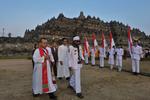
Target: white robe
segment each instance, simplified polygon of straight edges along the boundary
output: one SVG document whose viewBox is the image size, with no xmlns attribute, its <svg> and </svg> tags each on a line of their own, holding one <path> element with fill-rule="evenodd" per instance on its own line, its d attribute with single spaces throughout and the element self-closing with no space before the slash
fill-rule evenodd
<svg viewBox="0 0 150 100">
<path fill-rule="evenodd" d="M 40 54 L 39 49 L 36 49 L 33 55 L 34 67 L 33 72 L 33 76 L 32 89 L 34 94 L 42 94 L 43 92 L 43 90 L 42 85 L 43 87 L 42 82 L 42 64 L 44 61 L 44 57 L 41 57 Z M 47 61 L 47 67 L 48 81 L 48 85 L 49 91 L 46 93 L 51 93 L 56 91 L 56 89 L 53 83 L 52 82 L 52 78 L 50 64 L 48 60 Z M 49 54 L 51 53 L 50 51 Z"/>
<path fill-rule="evenodd" d="M 116 56 L 116 66 L 118 66 L 122 67 L 122 57 L 124 53 L 124 50 L 121 48 L 117 48 L 116 51 L 117 55 Z"/>
<path fill-rule="evenodd" d="M 122 69 L 122 57 L 124 53 L 124 50 L 121 48 L 117 48 L 116 51 L 117 55 L 116 56 L 116 66 L 117 66 L 119 71 L 123 70 Z"/>
<path fill-rule="evenodd" d="M 62 45 L 58 47 L 58 62 L 57 73 L 57 77 L 59 78 L 66 77 L 64 78 L 70 77 L 69 64 L 69 60 L 68 62 L 69 58 L 69 47 L 64 45 Z M 64 62 L 63 63 L 63 65 L 60 64 L 60 61 Z"/>
<path fill-rule="evenodd" d="M 99 50 L 100 53 L 99 54 L 100 67 L 104 67 L 104 58 L 106 57 L 106 53 L 105 48 L 100 47 Z"/>
<path fill-rule="evenodd" d="M 142 47 L 137 45 L 138 46 L 132 46 L 132 72 L 140 73 L 140 62 L 142 51 Z"/>
<path fill-rule="evenodd" d="M 114 56 L 115 52 L 114 48 L 111 48 L 109 51 L 109 57 L 108 64 L 113 65 L 114 65 Z"/>
<path fill-rule="evenodd" d="M 54 62 L 54 58 L 52 54 L 51 48 L 50 47 L 46 47 L 46 49 L 47 49 L 49 54 L 48 54 L 50 58 L 51 62 Z"/>
<path fill-rule="evenodd" d="M 95 52 L 94 48 L 91 48 L 91 64 L 94 65 L 95 65 Z"/>
</svg>

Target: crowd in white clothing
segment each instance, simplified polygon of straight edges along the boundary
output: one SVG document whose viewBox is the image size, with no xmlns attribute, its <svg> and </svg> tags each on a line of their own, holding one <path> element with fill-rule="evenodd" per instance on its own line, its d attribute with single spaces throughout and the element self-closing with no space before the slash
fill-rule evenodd
<svg viewBox="0 0 150 100">
<path fill-rule="evenodd" d="M 76 94 L 79 98 L 83 98 L 82 92 L 81 89 L 81 77 L 80 75 L 83 62 L 85 62 L 85 64 L 89 64 L 89 54 L 85 51 L 83 55 L 83 50 L 80 44 L 80 38 L 81 37 L 77 36 L 73 38 L 73 40 L 72 44 L 68 44 L 68 39 L 64 38 L 62 40 L 63 43 L 57 48 L 53 48 L 57 55 L 54 56 L 53 51 L 52 53 L 52 48 L 49 47 L 45 38 L 40 39 L 39 43 L 39 47 L 34 51 L 33 56 L 33 61 L 34 65 L 33 70 L 33 83 L 32 88 L 33 92 L 33 96 L 38 96 L 39 94 L 48 93 L 51 99 L 52 99 L 56 100 L 57 98 L 54 93 L 58 88 L 59 90 L 59 86 L 57 87 L 56 81 L 56 77 L 60 80 L 64 79 L 65 77 L 68 82 L 68 87 L 72 89 Z M 121 45 L 116 46 L 118 47 L 112 46 L 112 48 L 108 48 L 100 46 L 96 46 L 96 48 L 92 47 L 90 51 L 91 61 L 91 65 L 95 67 L 95 51 L 98 50 L 99 52 L 99 67 L 104 69 L 105 65 L 104 61 L 108 54 L 108 63 L 110 66 L 111 71 L 115 65 L 119 72 L 123 71 L 122 70 L 123 66 L 122 60 L 123 61 L 124 50 Z M 137 43 L 139 42 L 135 41 L 133 46 L 132 46 L 130 54 L 131 54 L 132 68 L 132 70 L 133 74 L 138 75 L 140 72 L 140 60 L 143 53 L 142 52 L 142 47 Z M 54 67 L 58 67 L 56 71 L 54 71 Z M 54 60 L 58 57 L 57 61 Z M 52 66 L 55 65 L 57 66 Z"/>
</svg>

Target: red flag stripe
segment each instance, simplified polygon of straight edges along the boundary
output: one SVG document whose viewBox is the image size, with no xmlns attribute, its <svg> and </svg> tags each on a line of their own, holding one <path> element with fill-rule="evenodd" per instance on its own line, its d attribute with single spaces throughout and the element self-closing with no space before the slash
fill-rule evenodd
<svg viewBox="0 0 150 100">
<path fill-rule="evenodd" d="M 128 29 L 128 38 L 130 49 L 132 49 L 132 40 L 130 30 L 130 26 Z"/>
<path fill-rule="evenodd" d="M 110 31 L 110 50 L 112 47 L 112 33 Z"/>
</svg>

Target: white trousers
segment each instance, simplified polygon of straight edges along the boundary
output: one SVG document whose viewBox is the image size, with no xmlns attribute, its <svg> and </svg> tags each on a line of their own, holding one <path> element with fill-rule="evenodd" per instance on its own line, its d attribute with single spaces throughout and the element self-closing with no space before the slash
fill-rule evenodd
<svg viewBox="0 0 150 100">
<path fill-rule="evenodd" d="M 91 56 L 91 64 L 94 65 L 95 65 L 95 56 Z"/>
<path fill-rule="evenodd" d="M 132 59 L 132 72 L 140 73 L 140 61 L 135 59 Z"/>
<path fill-rule="evenodd" d="M 109 55 L 108 64 L 113 65 L 114 65 L 114 56 L 112 56 L 110 57 Z"/>
<path fill-rule="evenodd" d="M 73 73 L 70 79 L 70 86 L 72 86 L 76 92 L 77 93 L 81 93 L 81 86 L 80 73 L 80 68 L 76 69 L 73 69 Z"/>
<path fill-rule="evenodd" d="M 88 55 L 85 55 L 85 63 L 88 64 Z"/>
<path fill-rule="evenodd" d="M 117 66 L 119 71 L 123 70 L 122 69 L 122 59 L 120 57 L 120 60 L 117 56 L 116 61 L 116 66 Z"/>
<path fill-rule="evenodd" d="M 100 67 L 104 67 L 104 57 L 100 57 L 99 61 L 100 59 Z"/>
<path fill-rule="evenodd" d="M 110 64 L 110 69 L 112 70 L 114 66 L 114 56 L 109 56 L 108 64 Z"/>
</svg>

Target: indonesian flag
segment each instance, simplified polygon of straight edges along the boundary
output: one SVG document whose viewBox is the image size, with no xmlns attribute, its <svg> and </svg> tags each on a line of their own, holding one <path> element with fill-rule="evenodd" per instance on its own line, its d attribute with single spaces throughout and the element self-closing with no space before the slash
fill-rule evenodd
<svg viewBox="0 0 150 100">
<path fill-rule="evenodd" d="M 96 46 L 98 46 L 98 45 L 95 34 L 93 32 L 92 37 L 93 47 L 95 50 Z"/>
<path fill-rule="evenodd" d="M 104 33 L 102 33 L 102 48 L 105 48 L 107 46 L 105 38 Z"/>
<path fill-rule="evenodd" d="M 128 29 L 128 46 L 130 54 L 131 56 L 132 46 L 133 44 L 131 35 L 130 26 Z"/>
<path fill-rule="evenodd" d="M 84 52 L 88 53 L 89 51 L 89 44 L 86 37 L 84 39 Z"/>
<path fill-rule="evenodd" d="M 112 32 L 110 32 L 110 50 L 114 45 L 115 47 L 115 44 L 112 36 Z"/>
</svg>

